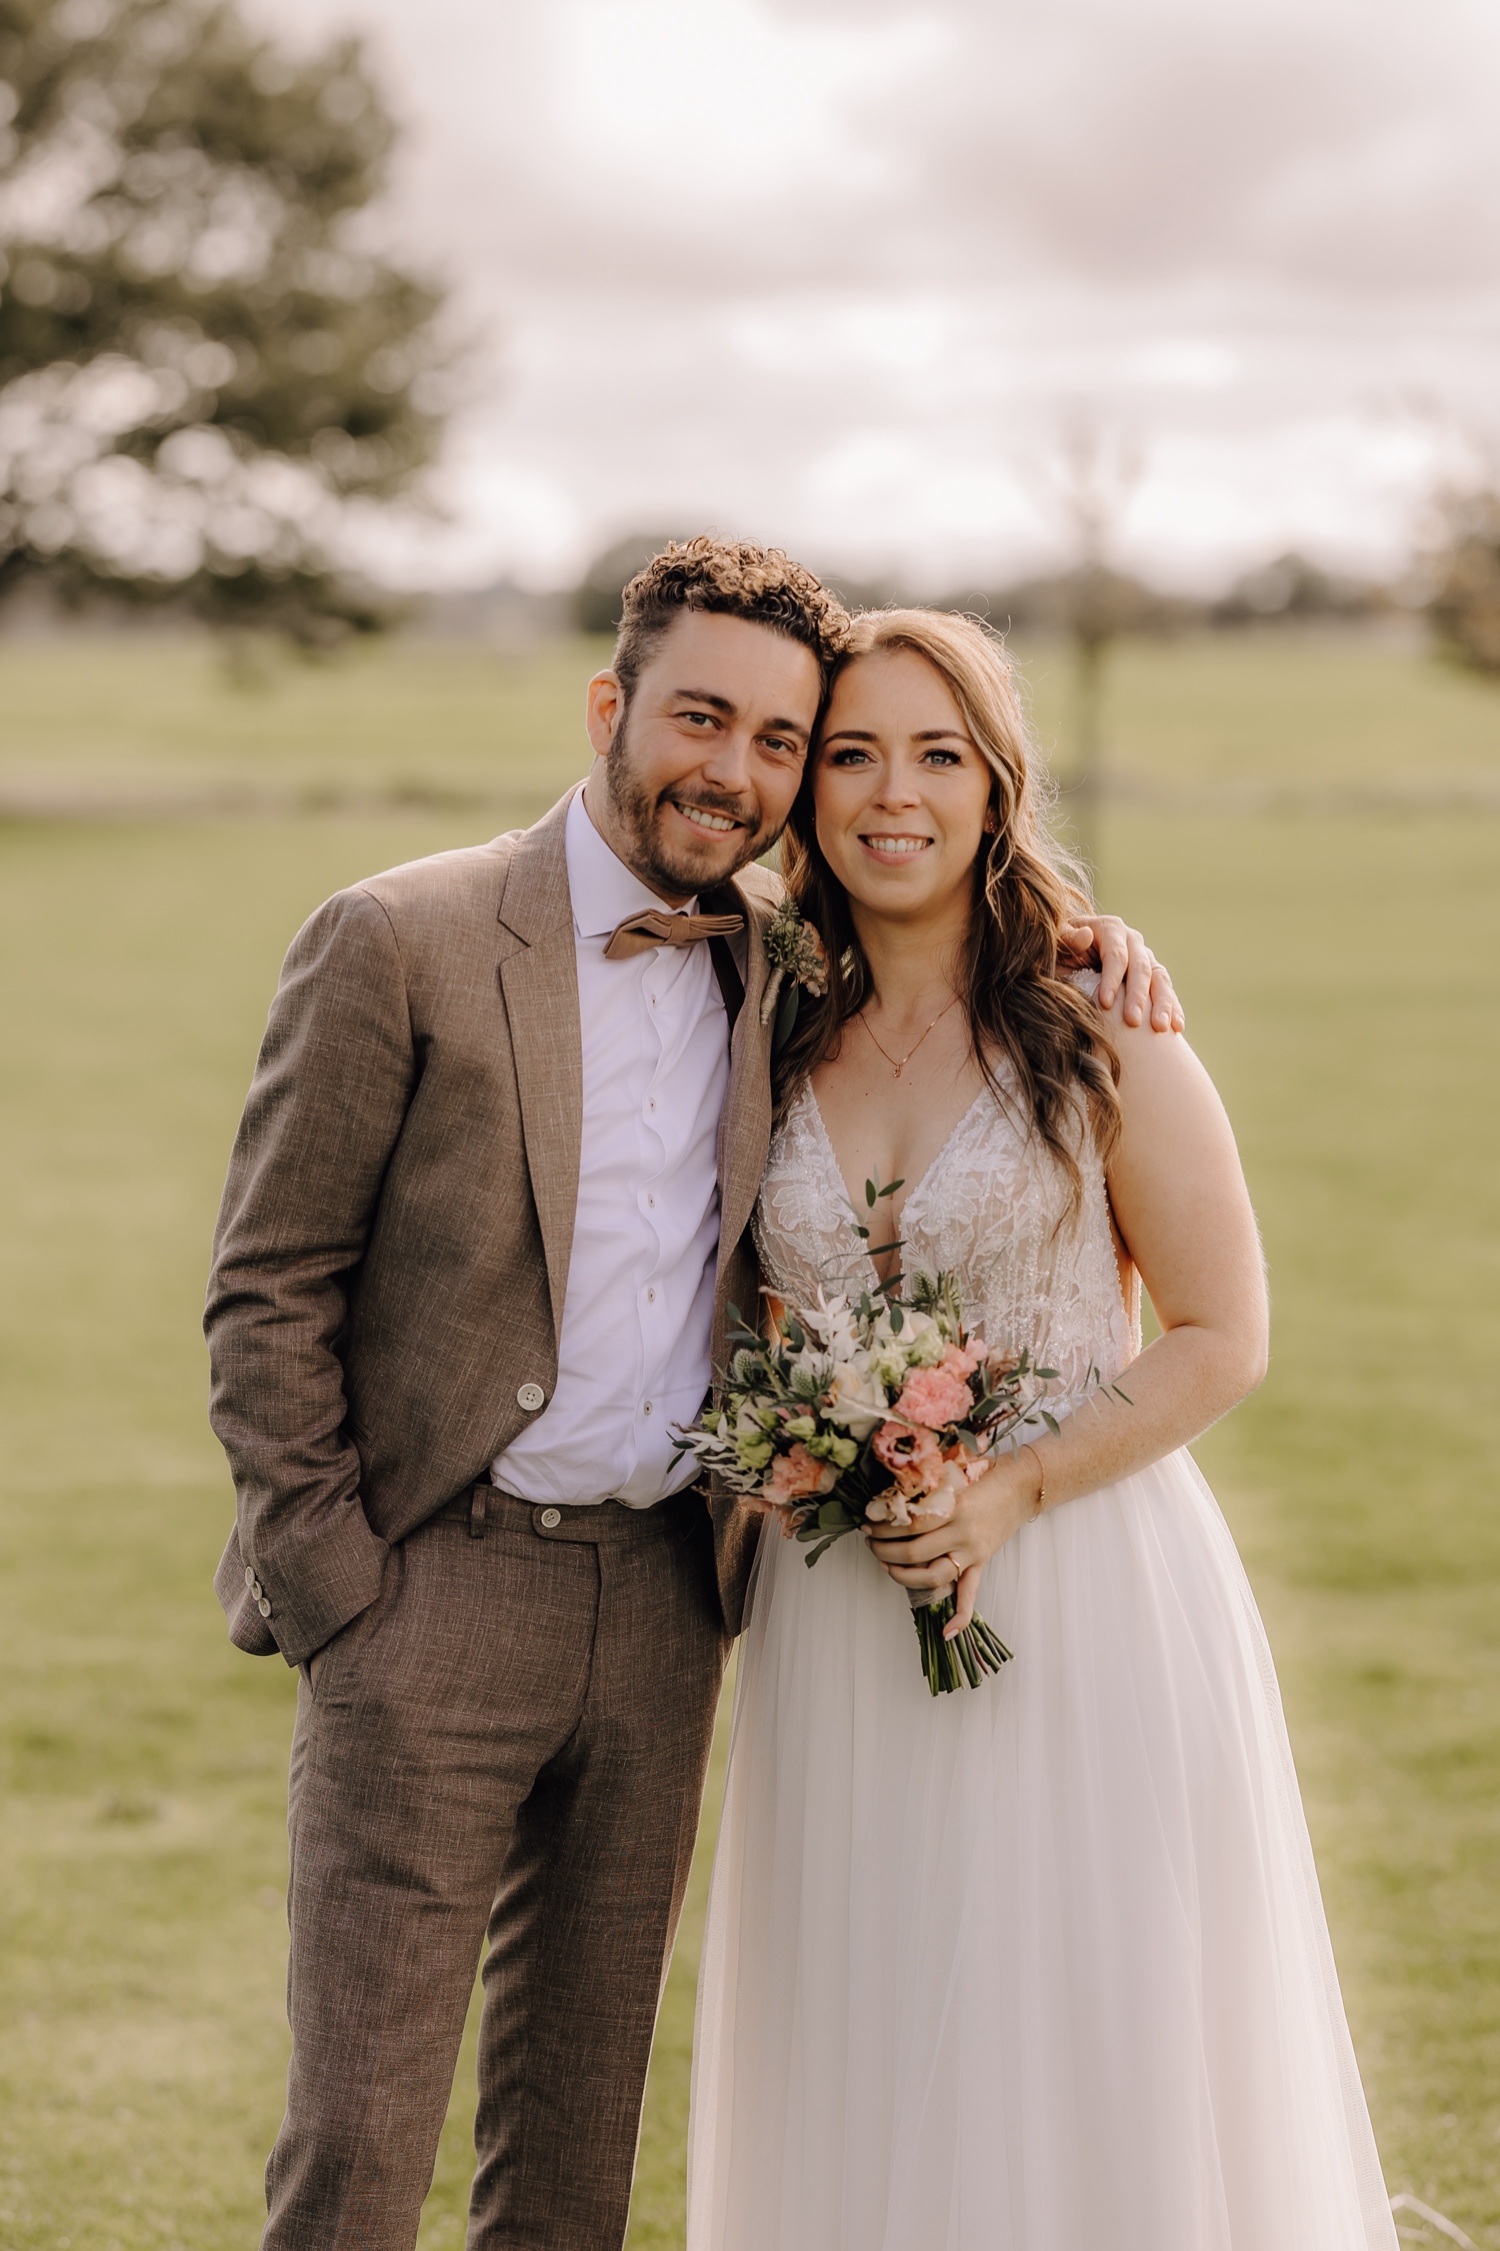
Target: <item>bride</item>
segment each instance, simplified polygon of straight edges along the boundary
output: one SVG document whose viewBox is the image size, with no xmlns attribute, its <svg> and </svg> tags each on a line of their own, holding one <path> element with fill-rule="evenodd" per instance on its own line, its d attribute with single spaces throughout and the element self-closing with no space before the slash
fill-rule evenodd
<svg viewBox="0 0 1500 2251">
<path fill-rule="evenodd" d="M 941 1529 L 837 1544 L 810 1572 L 797 1544 L 763 1539 L 741 1656 L 728 1783 L 702 1962 L 690 2141 L 688 2251 L 1395 2251 L 1396 2240 L 1342 2006 L 1270 1655 L 1233 1540 L 1186 1446 L 1262 1378 L 1267 1318 L 1259 1242 L 1228 1122 L 1188 1046 L 1100 1015 L 1057 969 L 1057 932 L 1079 905 L 1044 834 L 1007 659 L 981 627 L 949 614 L 904 610 L 859 620 L 782 853 L 789 886 L 834 963 L 827 999 L 807 1002 L 780 1062 L 776 1129 L 756 1223 L 766 1281 L 795 1307 L 824 1286 L 872 1284 L 854 1213 L 867 1178 L 899 1184 L 880 1274 L 950 1271 L 991 1351 L 1030 1349 L 1059 1375 L 1047 1398 L 1061 1426 L 988 1471 Z M 977 1606 L 1016 1655 L 998 1678 L 933 1701 L 920 1672 L 903 1588 L 956 1586 L 961 1618 Z M 1162 1334 L 1141 1350 L 1138 1282 L 1145 1282 Z M 1090 1379 L 1120 1377 L 1127 1404 Z"/>
</svg>

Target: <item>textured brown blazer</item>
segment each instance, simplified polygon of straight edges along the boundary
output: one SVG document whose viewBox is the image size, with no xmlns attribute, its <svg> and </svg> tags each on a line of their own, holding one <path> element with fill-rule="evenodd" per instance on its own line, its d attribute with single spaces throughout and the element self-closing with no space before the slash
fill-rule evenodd
<svg viewBox="0 0 1500 2251">
<path fill-rule="evenodd" d="M 554 1390 L 581 1149 L 582 1063 L 574 930 L 565 856 L 566 797 L 531 829 L 399 867 L 340 892 L 310 917 L 287 955 L 234 1150 L 221 1207 L 205 1321 L 212 1367 L 211 1420 L 231 1462 L 238 1518 L 215 1579 L 233 1639 L 243 1650 L 303 1661 L 377 1596 L 388 1548 L 477 1478 L 529 1418 L 518 1394 Z M 733 1031 L 730 1080 L 718 1140 L 721 1228 L 713 1359 L 722 1368 L 729 1304 L 752 1311 L 758 1281 L 748 1231 L 770 1135 L 769 1032 L 759 1019 L 767 965 L 761 937 L 780 891 L 775 878 L 755 867 L 700 900 L 704 912 L 743 912 L 748 930 L 734 948 L 746 991 Z M 727 1628 L 738 1631 L 758 1520 L 727 1502 L 713 1508 L 719 1586 Z"/>
</svg>

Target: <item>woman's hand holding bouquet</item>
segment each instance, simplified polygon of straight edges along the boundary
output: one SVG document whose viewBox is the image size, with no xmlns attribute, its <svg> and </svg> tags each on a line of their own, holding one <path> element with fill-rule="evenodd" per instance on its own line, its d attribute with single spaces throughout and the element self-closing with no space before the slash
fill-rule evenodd
<svg viewBox="0 0 1500 2251">
<path fill-rule="evenodd" d="M 895 1282 L 857 1298 L 820 1291 L 816 1306 L 778 1311 L 765 1338 L 740 1325 L 722 1397 L 678 1443 L 735 1493 L 776 1515 L 781 1533 L 809 1545 L 809 1566 L 850 1531 L 881 1528 L 931 1530 L 951 1520 L 959 1497 L 1029 1430 L 1056 1425 L 1036 1399 L 1054 1371 L 1037 1367 L 1028 1353 L 992 1360 L 982 1339 L 965 1331 L 958 1299 L 949 1277 L 918 1277 L 909 1298 L 898 1297 Z M 907 1584 L 926 1677 L 933 1695 L 977 1684 L 1012 1654 L 973 1609 L 971 1591 L 956 1629 L 953 1587 Z M 886 1193 L 870 1184 L 868 1200 Z"/>
</svg>

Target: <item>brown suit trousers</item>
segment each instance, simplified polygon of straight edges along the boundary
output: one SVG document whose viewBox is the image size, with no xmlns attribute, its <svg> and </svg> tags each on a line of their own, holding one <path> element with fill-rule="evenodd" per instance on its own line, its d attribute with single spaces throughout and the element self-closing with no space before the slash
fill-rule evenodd
<svg viewBox="0 0 1500 2251">
<path fill-rule="evenodd" d="M 483 1538 L 456 1512 L 428 1522 L 395 1550 L 379 1598 L 331 1646 L 300 1690 L 293 1759 L 290 2008 L 294 2045 L 286 2118 L 269 2166 L 266 2251 L 406 2251 L 416 2237 L 481 1945 L 488 1933 L 470 2245 L 486 2251 L 614 2251 L 624 2238 L 643 2089 L 659 1995 L 685 1887 L 727 1640 L 714 1588 L 712 1535 L 703 1505 L 687 1497 L 641 1513 L 615 1505 L 555 1511 L 491 1494 Z"/>
</svg>

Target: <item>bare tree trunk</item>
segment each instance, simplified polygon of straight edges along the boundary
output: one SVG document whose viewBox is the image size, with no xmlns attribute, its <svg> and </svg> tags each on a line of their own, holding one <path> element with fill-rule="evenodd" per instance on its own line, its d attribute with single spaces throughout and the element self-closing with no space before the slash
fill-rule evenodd
<svg viewBox="0 0 1500 2251">
<path fill-rule="evenodd" d="M 1074 736 L 1070 780 L 1065 794 L 1080 856 L 1097 878 L 1101 829 L 1104 760 L 1102 722 L 1105 640 L 1081 621 L 1074 627 Z"/>
</svg>

